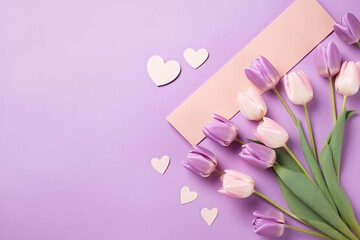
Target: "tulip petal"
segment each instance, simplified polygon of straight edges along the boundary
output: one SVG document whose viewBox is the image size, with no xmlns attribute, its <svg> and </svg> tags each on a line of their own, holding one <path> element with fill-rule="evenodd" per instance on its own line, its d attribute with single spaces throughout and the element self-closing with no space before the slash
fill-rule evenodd
<svg viewBox="0 0 360 240">
<path fill-rule="evenodd" d="M 285 145 L 289 137 L 288 134 L 285 129 L 280 126 L 279 124 L 272 120 L 266 117 L 263 117 L 264 121 L 258 125 L 255 134 L 261 142 L 265 144 L 267 146 L 273 148 L 277 148 L 281 147 Z"/>
<path fill-rule="evenodd" d="M 275 210 L 272 210 L 268 209 L 270 210 L 260 211 L 254 211 L 253 214 L 255 217 L 267 220 L 269 220 L 280 223 L 285 223 L 285 218 L 283 213 L 279 211 Z"/>
<path fill-rule="evenodd" d="M 193 169 L 198 173 L 200 173 L 207 176 L 211 174 L 214 170 L 216 165 L 212 162 L 198 155 L 193 154 L 189 153 L 187 157 L 187 165 Z"/>
<path fill-rule="evenodd" d="M 357 42 L 356 39 L 354 39 L 353 35 L 349 32 L 348 28 L 339 24 L 334 24 L 333 28 L 335 32 L 342 40 L 348 44 L 353 44 Z"/>
<path fill-rule="evenodd" d="M 224 146 L 228 146 L 229 145 L 233 142 L 237 135 L 237 129 L 235 129 L 231 126 L 230 126 L 225 123 L 217 122 L 209 123 L 209 124 L 203 128 L 203 133 L 208 137 L 214 141 Z"/>
<path fill-rule="evenodd" d="M 317 48 L 314 51 L 314 60 L 315 66 L 320 75 L 324 77 L 329 77 L 328 68 L 328 64 L 325 47 L 323 44 L 319 44 Z"/>
<path fill-rule="evenodd" d="M 298 71 L 296 72 L 291 72 L 284 78 L 284 82 L 287 95 L 290 100 L 293 104 L 302 105 L 303 105 L 309 102 L 313 97 L 313 90 L 311 85 L 307 77 L 303 71 Z"/>
<path fill-rule="evenodd" d="M 240 159 L 260 169 L 265 169 L 273 166 L 275 162 L 276 158 L 276 154 L 274 150 L 263 145 L 255 143 L 247 143 L 242 146 L 242 150 L 239 154 Z"/>
<path fill-rule="evenodd" d="M 344 18 L 344 22 L 348 28 L 349 30 L 349 31 L 353 37 L 354 40 L 356 40 L 356 42 L 359 42 L 360 38 L 360 23 L 358 19 L 352 14 L 347 12 Z"/>
<path fill-rule="evenodd" d="M 353 95 L 358 92 L 360 85 L 360 73 L 358 70 L 357 64 L 354 62 L 344 62 L 340 71 L 340 72 L 335 81 L 335 89 L 340 93 L 346 96 L 350 96 Z"/>
<path fill-rule="evenodd" d="M 327 63 L 329 74 L 330 76 L 334 76 L 335 75 L 339 72 L 341 65 L 341 55 L 337 47 L 333 42 L 329 42 L 328 46 L 326 47 Z"/>
<path fill-rule="evenodd" d="M 194 150 L 190 151 L 190 153 L 196 153 L 200 154 L 205 158 L 210 160 L 215 164 L 217 164 L 216 158 L 215 154 L 206 148 L 198 145 L 197 146 L 193 146 Z"/>
<path fill-rule="evenodd" d="M 235 198 L 245 198 L 249 196 L 255 191 L 254 189 L 255 183 L 251 177 L 243 173 L 237 171 L 231 170 L 225 170 L 225 174 L 221 176 L 222 186 L 222 187 L 218 192 L 222 193 Z"/>
<path fill-rule="evenodd" d="M 266 81 L 263 76 L 260 72 L 255 70 L 251 68 L 245 68 L 245 70 L 244 70 L 247 77 L 252 83 L 260 89 L 264 91 L 266 91 L 272 88 L 272 86 L 267 82 Z"/>
<path fill-rule="evenodd" d="M 238 101 L 239 109 L 241 113 L 246 119 L 251 120 L 260 120 L 266 113 L 267 112 L 267 108 L 265 103 L 260 94 L 252 87 L 251 87 L 245 92 L 239 92 L 238 97 Z"/>
<path fill-rule="evenodd" d="M 285 146 L 284 145 L 284 139 L 281 132 L 272 130 L 261 129 L 257 132 L 257 136 L 261 142 L 262 141 L 266 146 L 273 148 L 277 148 Z M 262 137 L 265 136 L 267 137 Z"/>
<path fill-rule="evenodd" d="M 273 164 L 274 163 L 276 158 L 276 154 L 274 150 L 270 148 L 263 145 L 253 143 L 256 144 L 256 148 L 255 146 L 254 149 L 251 150 L 251 153 L 258 159 L 266 159 L 267 161 L 268 162 Z"/>
<path fill-rule="evenodd" d="M 225 170 L 226 175 L 224 176 L 229 176 L 234 179 L 241 180 L 249 182 L 254 182 L 254 180 L 248 175 L 244 173 L 238 171 L 232 170 Z"/>
<path fill-rule="evenodd" d="M 226 118 L 222 117 L 222 116 L 215 113 L 212 113 L 211 115 L 213 119 L 214 119 L 221 122 L 228 124 L 230 126 L 231 126 L 237 130 L 238 130 L 236 126 L 233 122 Z"/>
<path fill-rule="evenodd" d="M 194 173 L 203 177 L 206 177 L 210 175 L 206 175 L 201 172 L 200 172 L 192 167 L 187 161 L 182 161 L 182 165 L 188 170 Z"/>
<path fill-rule="evenodd" d="M 205 148 L 200 146 L 194 146 L 192 150 L 188 153 L 187 158 L 186 160 L 182 161 L 182 165 L 188 170 L 203 177 L 207 177 L 215 170 L 217 163 L 215 156 L 212 152 Z"/>
<path fill-rule="evenodd" d="M 254 184 L 252 183 L 239 183 L 237 184 L 228 184 L 224 186 L 223 187 L 223 188 L 227 193 L 233 197 L 240 198 L 246 198 L 250 196 L 254 191 Z"/>
<path fill-rule="evenodd" d="M 360 62 L 356 62 L 356 66 L 358 70 L 359 73 L 360 71 Z"/>
<path fill-rule="evenodd" d="M 254 222 L 255 231 L 254 232 L 262 236 L 269 237 L 279 237 L 283 235 L 285 227 L 284 224 L 282 224 L 276 223 L 261 219 L 256 219 Z"/>
<path fill-rule="evenodd" d="M 279 82 L 280 78 L 280 76 L 278 72 L 274 66 L 272 65 L 268 59 L 262 56 L 259 57 L 261 64 L 261 65 L 263 68 L 263 69 L 262 73 L 266 80 L 267 79 L 271 79 L 272 81 L 272 85 L 274 86 Z"/>
<path fill-rule="evenodd" d="M 221 116 L 216 114 L 212 114 L 212 118 L 213 117 L 215 121 L 211 122 L 209 122 L 206 126 L 202 128 L 203 133 L 212 140 L 223 146 L 228 146 L 236 139 L 238 132 L 238 128 L 229 120 Z"/>
</svg>

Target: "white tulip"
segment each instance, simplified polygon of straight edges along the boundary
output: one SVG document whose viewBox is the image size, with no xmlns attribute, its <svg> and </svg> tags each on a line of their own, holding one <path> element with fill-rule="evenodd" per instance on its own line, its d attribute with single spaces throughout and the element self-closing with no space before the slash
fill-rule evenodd
<svg viewBox="0 0 360 240">
<path fill-rule="evenodd" d="M 299 70 L 301 71 L 294 72 L 294 71 L 289 73 L 284 76 L 284 84 L 287 96 L 292 103 L 298 105 L 303 105 L 309 102 L 313 97 L 313 90 L 309 80 L 303 71 Z"/>
<path fill-rule="evenodd" d="M 238 97 L 238 103 L 240 111 L 245 118 L 249 120 L 258 120 L 262 119 L 265 115 L 267 111 L 267 108 L 265 103 L 260 94 L 252 87 L 251 87 L 245 92 L 239 92 Z"/>
<path fill-rule="evenodd" d="M 342 64 L 341 69 L 335 81 L 335 87 L 336 91 L 345 96 L 350 96 L 355 94 L 358 92 L 360 85 L 360 62 L 357 62 L 347 61 Z"/>
</svg>

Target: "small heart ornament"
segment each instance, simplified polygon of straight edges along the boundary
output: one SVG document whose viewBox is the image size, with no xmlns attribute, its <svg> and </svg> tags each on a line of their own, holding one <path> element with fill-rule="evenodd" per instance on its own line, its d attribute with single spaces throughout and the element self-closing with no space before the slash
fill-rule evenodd
<svg viewBox="0 0 360 240">
<path fill-rule="evenodd" d="M 158 172 L 161 174 L 164 174 L 166 171 L 170 163 L 170 159 L 169 156 L 165 155 L 164 156 L 159 159 L 160 158 L 152 158 L 151 163 L 152 167 Z"/>
<path fill-rule="evenodd" d="M 161 86 L 169 83 L 176 79 L 180 73 L 181 69 L 180 65 L 177 61 L 173 60 L 171 60 L 165 63 L 162 57 L 157 55 L 153 55 L 155 56 L 150 57 L 147 62 L 147 70 L 149 75 L 152 80 L 157 86 Z"/>
<path fill-rule="evenodd" d="M 218 214 L 218 209 L 216 208 L 212 208 L 211 210 L 207 208 L 202 208 L 201 211 L 201 215 L 202 217 L 209 226 L 211 226 L 216 218 Z"/>
<path fill-rule="evenodd" d="M 197 199 L 198 195 L 197 192 L 193 191 L 190 191 L 189 187 L 188 186 L 184 186 L 181 188 L 180 195 L 180 200 L 181 204 L 186 204 L 191 202 Z"/>
<path fill-rule="evenodd" d="M 191 48 L 188 48 L 184 50 L 183 55 L 188 64 L 192 66 L 195 70 L 196 69 L 202 65 L 208 58 L 209 55 L 207 50 L 203 48 L 200 49 L 196 51 L 195 50 Z"/>
</svg>

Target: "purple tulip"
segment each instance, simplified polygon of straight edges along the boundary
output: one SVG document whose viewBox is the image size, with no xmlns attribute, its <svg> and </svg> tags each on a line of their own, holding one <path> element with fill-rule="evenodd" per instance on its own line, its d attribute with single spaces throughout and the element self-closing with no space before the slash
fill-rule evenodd
<svg viewBox="0 0 360 240">
<path fill-rule="evenodd" d="M 183 166 L 190 171 L 203 177 L 208 177 L 215 169 L 217 165 L 217 161 L 215 156 L 212 152 L 205 148 L 200 146 L 193 146 L 194 149 L 189 152 L 186 160 L 182 161 Z"/>
<path fill-rule="evenodd" d="M 208 123 L 202 130 L 204 134 L 212 140 L 224 146 L 229 146 L 236 138 L 238 133 L 238 129 L 232 122 L 225 118 L 221 116 L 216 114 L 212 114 L 212 118 L 213 117 L 215 121 Z"/>
<path fill-rule="evenodd" d="M 333 42 L 330 42 L 326 45 L 321 44 L 315 49 L 314 62 L 316 67 L 318 71 L 323 77 L 327 77 L 327 78 L 335 76 L 340 70 L 341 66 L 341 55 L 337 47 Z"/>
<path fill-rule="evenodd" d="M 242 150 L 239 154 L 240 158 L 250 164 L 260 169 L 264 169 L 272 167 L 274 165 L 276 158 L 276 154 L 274 150 L 266 146 L 260 144 L 254 143 L 247 143 L 242 146 Z"/>
<path fill-rule="evenodd" d="M 281 212 L 273 210 L 268 210 L 264 211 L 256 211 L 252 214 L 256 217 L 253 221 L 253 225 L 255 229 L 254 233 L 267 237 L 279 237 L 283 235 L 285 228 L 285 220 L 284 216 Z"/>
<path fill-rule="evenodd" d="M 343 16 L 340 22 L 341 23 L 336 23 L 333 28 L 335 32 L 342 40 L 348 44 L 353 44 L 357 43 L 358 44 L 360 40 L 360 23 L 358 19 L 352 14 L 350 13 L 346 13 L 344 17 Z"/>
<path fill-rule="evenodd" d="M 279 81 L 280 80 L 280 76 L 278 72 L 275 68 L 265 57 L 261 56 L 257 59 L 256 59 L 252 62 L 250 67 L 246 68 L 245 69 L 245 73 L 248 79 L 256 86 L 260 89 L 264 91 L 274 88 Z"/>
</svg>

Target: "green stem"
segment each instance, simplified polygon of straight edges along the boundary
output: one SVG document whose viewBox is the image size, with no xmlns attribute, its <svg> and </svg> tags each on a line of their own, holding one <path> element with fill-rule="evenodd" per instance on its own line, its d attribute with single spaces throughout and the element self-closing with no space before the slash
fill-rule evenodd
<svg viewBox="0 0 360 240">
<path fill-rule="evenodd" d="M 246 143 L 238 138 L 235 138 L 235 141 L 241 145 L 244 145 Z"/>
<path fill-rule="evenodd" d="M 345 94 L 343 98 L 342 110 L 343 112 L 346 108 L 347 97 Z"/>
<path fill-rule="evenodd" d="M 215 167 L 214 172 L 220 176 L 224 175 L 224 172 L 221 171 L 216 168 Z"/>
<path fill-rule="evenodd" d="M 292 111 L 281 95 L 279 91 L 278 91 L 276 87 L 273 88 L 273 89 L 275 93 L 283 105 L 286 109 L 290 116 L 294 122 L 296 125 L 297 123 L 297 122 L 296 118 L 293 113 Z"/>
<path fill-rule="evenodd" d="M 333 83 L 332 77 L 329 77 L 328 80 L 329 80 L 330 90 L 331 99 L 332 107 L 333 119 L 335 125 L 337 118 L 337 114 L 335 100 L 334 88 Z"/>
<path fill-rule="evenodd" d="M 345 94 L 343 97 L 342 111 L 344 111 L 346 108 L 347 97 Z M 339 180 L 340 178 L 340 166 L 339 164 L 339 169 L 337 173 L 337 176 Z M 359 236 L 360 238 L 360 235 Z"/>
<path fill-rule="evenodd" d="M 304 233 L 315 236 L 320 237 L 325 239 L 329 239 L 331 240 L 331 238 L 330 238 L 325 235 L 318 232 L 316 232 L 309 230 L 305 229 L 290 225 L 285 224 L 286 227 L 290 229 L 298 231 Z"/>
<path fill-rule="evenodd" d="M 360 42 L 357 42 L 356 44 L 359 49 L 360 47 Z"/>
<path fill-rule="evenodd" d="M 289 154 L 293 159 L 295 162 L 300 168 L 305 175 L 312 181 L 313 181 L 313 180 L 306 170 L 294 154 L 286 144 L 284 147 Z"/>
<path fill-rule="evenodd" d="M 354 226 L 350 226 L 354 231 L 358 237 L 359 240 L 360 234 L 360 227 L 356 221 L 353 225 Z"/>
<path fill-rule="evenodd" d="M 254 190 L 254 192 L 255 194 L 263 199 L 274 206 L 275 207 L 289 216 L 302 223 L 306 225 L 308 225 L 307 223 L 302 220 L 294 214 L 281 206 L 269 198 L 267 196 L 256 190 Z"/>
<path fill-rule="evenodd" d="M 310 139 L 312 147 L 312 150 L 315 158 L 318 159 L 316 146 L 314 138 L 313 131 L 309 115 L 308 109 L 306 104 L 304 104 L 304 110 L 306 118 L 307 125 Z"/>
</svg>

